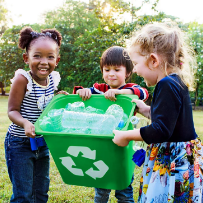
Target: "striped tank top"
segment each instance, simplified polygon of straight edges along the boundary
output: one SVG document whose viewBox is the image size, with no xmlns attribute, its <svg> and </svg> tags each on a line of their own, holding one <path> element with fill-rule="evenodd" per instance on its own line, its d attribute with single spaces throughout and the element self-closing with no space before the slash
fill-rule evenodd
<svg viewBox="0 0 203 203">
<path fill-rule="evenodd" d="M 54 90 L 57 90 L 57 87 L 60 80 L 60 76 L 58 72 L 54 71 L 48 76 L 47 86 L 43 86 L 39 85 L 36 81 L 33 80 L 29 72 L 27 72 L 22 69 L 20 69 L 15 72 L 14 80 L 18 74 L 21 74 L 25 76 L 28 80 L 27 91 L 23 100 L 21 104 L 20 113 L 22 117 L 28 120 L 32 123 L 34 124 L 44 109 L 48 104 L 50 102 L 54 95 Z M 12 122 L 8 129 L 9 133 L 14 136 L 23 137 L 27 137 L 25 134 L 24 128 L 21 127 L 13 123 Z"/>
</svg>

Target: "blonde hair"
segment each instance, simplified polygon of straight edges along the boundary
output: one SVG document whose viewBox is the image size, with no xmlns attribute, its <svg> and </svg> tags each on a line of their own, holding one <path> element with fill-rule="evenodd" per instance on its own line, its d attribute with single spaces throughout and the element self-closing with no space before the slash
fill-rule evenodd
<svg viewBox="0 0 203 203">
<path fill-rule="evenodd" d="M 191 90 L 194 84 L 193 73 L 193 67 L 196 63 L 195 61 L 195 57 L 193 49 L 187 44 L 187 37 L 180 28 L 173 24 L 169 25 L 164 23 L 153 23 L 146 25 L 138 32 L 136 36 L 132 38 L 130 47 L 138 45 L 140 49 L 140 54 L 148 58 L 151 53 L 155 53 L 160 56 L 161 61 L 161 65 L 164 69 L 166 74 L 167 75 L 171 73 L 177 73 L 180 77 L 186 86 Z"/>
</svg>

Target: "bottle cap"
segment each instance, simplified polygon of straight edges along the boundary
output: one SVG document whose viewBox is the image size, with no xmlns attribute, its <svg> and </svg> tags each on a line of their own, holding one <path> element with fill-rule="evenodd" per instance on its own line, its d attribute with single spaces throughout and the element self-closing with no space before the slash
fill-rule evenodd
<svg viewBox="0 0 203 203">
<path fill-rule="evenodd" d="M 123 128 L 124 126 L 124 122 L 125 121 L 121 120 L 118 125 L 119 128 Z"/>
<path fill-rule="evenodd" d="M 138 117 L 134 116 L 132 116 L 130 120 L 133 125 L 134 125 L 138 124 L 140 119 Z"/>
</svg>

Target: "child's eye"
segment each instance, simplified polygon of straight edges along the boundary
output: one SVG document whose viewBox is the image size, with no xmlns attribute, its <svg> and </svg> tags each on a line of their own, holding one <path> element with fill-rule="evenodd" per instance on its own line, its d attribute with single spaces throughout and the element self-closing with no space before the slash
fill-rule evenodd
<svg viewBox="0 0 203 203">
<path fill-rule="evenodd" d="M 34 58 L 40 58 L 40 55 L 36 55 L 38 54 L 34 55 Z"/>
<path fill-rule="evenodd" d="M 108 72 L 110 70 L 108 69 L 104 69 L 105 72 Z"/>
<path fill-rule="evenodd" d="M 48 56 L 49 59 L 54 59 L 56 57 L 52 56 Z"/>
<path fill-rule="evenodd" d="M 120 71 L 120 69 L 115 69 L 116 72 Z"/>
</svg>

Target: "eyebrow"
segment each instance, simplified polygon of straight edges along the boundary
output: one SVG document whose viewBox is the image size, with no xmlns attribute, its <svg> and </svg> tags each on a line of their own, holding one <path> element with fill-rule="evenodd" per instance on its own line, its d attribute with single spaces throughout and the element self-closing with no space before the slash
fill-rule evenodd
<svg viewBox="0 0 203 203">
<path fill-rule="evenodd" d="M 36 54 L 36 53 L 40 54 L 43 53 L 38 51 L 33 53 L 34 54 Z M 56 54 L 52 52 L 49 52 L 51 53 L 47 53 L 50 54 Z"/>
<path fill-rule="evenodd" d="M 118 65 L 107 65 L 109 66 L 104 66 L 104 68 L 110 68 L 108 67 L 119 68 L 120 70 L 121 66 L 120 68 L 121 65 L 117 66 Z"/>
</svg>

